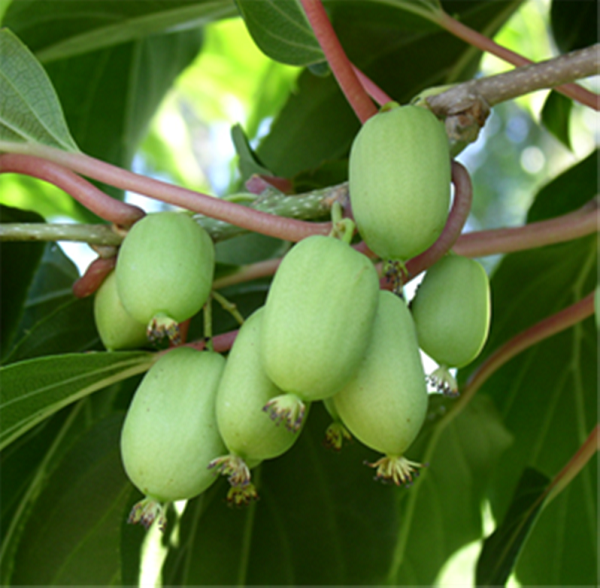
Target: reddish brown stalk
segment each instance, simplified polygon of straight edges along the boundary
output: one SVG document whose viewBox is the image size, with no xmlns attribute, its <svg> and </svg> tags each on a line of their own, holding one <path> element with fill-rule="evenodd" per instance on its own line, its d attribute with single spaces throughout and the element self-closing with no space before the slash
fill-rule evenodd
<svg viewBox="0 0 600 588">
<path fill-rule="evenodd" d="M 405 279 L 405 283 L 411 280 L 430 267 L 453 248 L 460 236 L 468 217 L 472 202 L 472 183 L 468 172 L 462 164 L 452 161 L 452 180 L 455 190 L 453 204 L 443 231 L 434 244 L 424 252 L 407 262 L 408 275 Z"/>
<path fill-rule="evenodd" d="M 371 98 L 381 106 L 388 103 L 393 100 L 393 99 L 359 69 L 353 65 L 354 71 L 360 83 Z"/>
<path fill-rule="evenodd" d="M 294 242 L 314 234 L 329 234 L 332 223 L 315 223 L 277 216 L 241 205 L 137 174 L 102 161 L 82 153 L 69 153 L 53 148 L 36 144 L 25 148 L 41 156 L 86 176 L 119 188 L 137 193 L 256 232 Z"/>
<path fill-rule="evenodd" d="M 515 52 L 500 45 L 484 35 L 469 27 L 442 11 L 438 15 L 435 20 L 439 25 L 457 37 L 474 46 L 482 50 L 490 53 L 516 66 L 523 66 L 533 63 L 532 61 Z M 576 84 L 570 83 L 555 87 L 557 91 L 595 110 L 599 109 L 599 100 L 597 95 Z"/>
<path fill-rule="evenodd" d="M 472 397 L 490 377 L 494 373 L 502 366 L 517 355 L 541 341 L 569 328 L 590 316 L 594 313 L 594 291 L 578 302 L 539 322 L 512 338 L 494 352 L 471 374 L 456 406 L 466 406 Z"/>
<path fill-rule="evenodd" d="M 212 339 L 213 347 L 214 351 L 221 353 L 229 350 L 238 334 L 239 330 L 236 330 L 214 336 Z M 191 347 L 195 349 L 202 350 L 206 348 L 206 340 L 201 340 L 186 344 L 186 346 Z"/>
<path fill-rule="evenodd" d="M 109 196 L 73 172 L 49 160 L 29 155 L 13 154 L 0 154 L 0 173 L 21 173 L 51 183 L 69 194 L 84 206 L 98 216 L 110 222 L 126 227 L 131 225 L 145 214 L 143 210 L 138 207 L 127 204 Z"/>
<path fill-rule="evenodd" d="M 362 124 L 377 112 L 377 109 L 360 82 L 351 63 L 348 59 L 320 0 L 300 0 L 310 24 L 337 81 L 346 98 Z"/>
<path fill-rule="evenodd" d="M 600 450 L 600 426 L 598 423 L 577 451 L 569 461 L 558 474 L 554 477 L 547 490 L 547 495 L 545 501 L 545 506 L 558 495 L 576 476 L 593 456 L 597 452 Z"/>
<path fill-rule="evenodd" d="M 116 257 L 104 258 L 99 257 L 91 263 L 81 277 L 73 283 L 72 290 L 74 295 L 78 298 L 83 298 L 89 296 L 97 291 L 106 277 L 114 268 L 116 264 Z"/>
<path fill-rule="evenodd" d="M 571 213 L 544 221 L 535 222 L 519 227 L 493 229 L 468 233 L 461 236 L 454 247 L 454 251 L 458 254 L 470 257 L 478 257 L 501 253 L 507 253 L 559 243 L 579 238 L 598 231 L 600 219 L 598 212 L 598 201 L 594 199 L 581 208 Z"/>
</svg>

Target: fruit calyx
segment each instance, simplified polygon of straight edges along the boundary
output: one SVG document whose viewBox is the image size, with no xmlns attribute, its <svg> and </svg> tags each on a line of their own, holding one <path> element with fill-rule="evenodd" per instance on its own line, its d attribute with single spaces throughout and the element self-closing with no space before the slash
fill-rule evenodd
<svg viewBox="0 0 600 588">
<path fill-rule="evenodd" d="M 353 440 L 352 436 L 346 427 L 339 421 L 335 421 L 330 424 L 325 433 L 325 438 L 323 441 L 324 446 L 335 451 L 340 451 L 345 441 L 349 442 Z"/>
<path fill-rule="evenodd" d="M 172 318 L 163 313 L 157 313 L 151 320 L 147 328 L 147 336 L 150 341 L 154 342 L 159 341 L 166 336 L 175 345 L 181 344 L 181 337 L 178 323 Z"/>
<path fill-rule="evenodd" d="M 398 486 L 404 485 L 408 487 L 413 483 L 413 479 L 419 475 L 418 469 L 424 467 L 420 463 L 408 460 L 402 456 L 386 456 L 373 463 L 363 462 L 368 466 L 376 469 L 375 479 L 385 482 L 392 482 Z"/>
<path fill-rule="evenodd" d="M 299 397 L 294 394 L 284 394 L 275 397 L 268 401 L 262 409 L 268 413 L 271 419 L 277 424 L 282 422 L 289 431 L 296 432 L 300 429 L 303 422 L 306 410 L 305 404 Z"/>
<path fill-rule="evenodd" d="M 446 366 L 440 365 L 437 369 L 427 376 L 427 382 L 436 389 L 434 391 L 449 397 L 459 397 L 458 384 L 455 378 Z"/>
<path fill-rule="evenodd" d="M 156 519 L 159 531 L 164 532 L 167 523 L 166 512 L 166 504 L 159 501 L 151 497 L 147 497 L 135 504 L 130 512 L 127 523 L 131 524 L 135 524 L 139 523 L 143 525 L 147 531 Z"/>
<path fill-rule="evenodd" d="M 227 477 L 230 484 L 235 487 L 242 487 L 250 484 L 251 476 L 250 470 L 245 461 L 240 457 L 236 455 L 227 455 L 215 459 L 208 463 L 208 468 L 210 469 L 215 468 L 216 473 Z"/>
</svg>

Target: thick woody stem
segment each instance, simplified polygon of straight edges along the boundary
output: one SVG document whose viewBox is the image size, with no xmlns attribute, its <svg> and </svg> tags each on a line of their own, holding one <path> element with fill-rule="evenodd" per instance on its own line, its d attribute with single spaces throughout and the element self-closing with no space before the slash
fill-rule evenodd
<svg viewBox="0 0 600 588">
<path fill-rule="evenodd" d="M 572 52 L 538 63 L 528 63 L 509 72 L 468 81 L 454 86 L 442 93 L 427 97 L 427 102 L 434 113 L 442 118 L 461 110 L 467 105 L 478 99 L 484 101 L 490 107 L 502 102 L 542 89 L 552 88 L 568 82 L 599 74 L 600 43 L 590 47 Z M 599 105 L 599 96 L 590 93 L 589 100 L 586 104 L 597 110 Z"/>
<path fill-rule="evenodd" d="M 352 65 L 348 59 L 342 47 L 325 10 L 320 0 L 300 0 L 310 24 L 341 89 L 362 124 L 378 111 L 359 80 Z"/>
<path fill-rule="evenodd" d="M 18 173 L 37 178 L 55 185 L 69 194 L 88 209 L 103 219 L 121 226 L 129 226 L 146 214 L 138 207 L 127 204 L 109 196 L 84 179 L 67 169 L 48 160 L 33 156 L 7 153 L 0 155 L 0 173 Z"/>
<path fill-rule="evenodd" d="M 440 12 L 436 18 L 437 23 L 451 33 L 483 51 L 488 52 L 516 66 L 523 66 L 532 64 L 532 61 L 496 43 L 487 37 L 463 24 L 446 13 Z M 597 110 L 599 106 L 598 101 L 598 96 L 582 87 L 575 84 L 562 84 L 561 80 L 556 84 L 552 83 L 550 87 L 557 86 L 556 90 L 579 102 Z M 591 48 L 596 54 L 596 71 L 598 66 L 597 57 L 598 48 L 595 46 Z M 528 92 L 521 92 L 520 95 Z"/>
<path fill-rule="evenodd" d="M 1 223 L 0 228 L 0 241 L 70 241 L 85 242 L 92 245 L 119 246 L 124 237 L 115 231 L 112 226 L 103 224 L 58 223 L 54 224 L 44 223 Z"/>
</svg>

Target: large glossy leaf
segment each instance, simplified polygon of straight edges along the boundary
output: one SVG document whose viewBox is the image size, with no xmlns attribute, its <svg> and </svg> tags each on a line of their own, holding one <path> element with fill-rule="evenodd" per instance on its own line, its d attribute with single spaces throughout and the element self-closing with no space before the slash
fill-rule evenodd
<svg viewBox="0 0 600 588">
<path fill-rule="evenodd" d="M 324 55 L 303 10 L 299 0 L 235 0 L 238 6 L 250 33 L 256 43 L 266 55 L 280 62 L 292 65 L 308 65 L 324 61 Z"/>
<path fill-rule="evenodd" d="M 403 10 L 401 3 L 349 2 L 343 0 L 327 3 L 337 33 L 350 59 L 396 100 L 404 104 L 424 88 L 456 81 L 473 74 L 479 55 L 461 41 L 441 30 L 428 20 Z M 262 161 L 275 175 L 290 177 L 330 161 L 344 158 L 360 125 L 358 120 L 341 93 L 333 76 L 322 78 L 305 71 L 299 78 L 297 92 L 291 96 L 257 151 Z M 519 0 L 512 2 L 449 2 L 446 9 L 452 13 L 457 11 L 464 23 L 492 35 L 518 6 Z"/>
<path fill-rule="evenodd" d="M 53 243 L 47 243 L 45 247 L 39 266 L 30 286 L 24 306 L 24 312 L 19 324 L 15 344 L 30 332 L 36 324 L 61 306 L 73 300 L 72 286 L 74 281 L 80 276 L 76 267 L 59 246 Z"/>
<path fill-rule="evenodd" d="M 431 584 L 444 559 L 466 541 L 481 536 L 479 506 L 489 466 L 493 464 L 509 440 L 489 404 L 484 402 L 469 410 L 442 435 L 421 484 L 405 490 L 372 481 L 372 473 L 362 462 L 374 460 L 376 454 L 357 443 L 348 444 L 338 455 L 321 446 L 328 418 L 320 403 L 312 407 L 307 427 L 292 450 L 280 458 L 265 462 L 254 472 L 262 499 L 247 509 L 230 509 L 223 503 L 227 485 L 219 482 L 202 497 L 189 503 L 184 515 L 179 547 L 170 553 L 164 574 L 164 583 L 192 585 L 220 584 L 301 585 L 380 585 L 389 580 L 394 585 Z M 408 453 L 418 459 L 425 439 Z"/>
<path fill-rule="evenodd" d="M 598 32 L 597 28 L 598 18 L 598 3 L 594 0 L 576 0 L 578 1 L 553 0 L 550 12 L 552 32 L 557 45 L 562 53 L 564 53 L 591 45 L 598 42 Z"/>
<path fill-rule="evenodd" d="M 478 586 L 501 586 L 505 584 L 513 570 L 516 560 L 543 505 L 547 487 L 550 481 L 548 477 L 531 468 L 524 469 L 524 471 L 504 521 L 485 541 L 478 560 L 476 576 Z"/>
<path fill-rule="evenodd" d="M 70 151 L 77 151 L 77 147 L 67 128 L 61 107 L 55 91 L 45 71 L 24 44 L 9 29 L 0 29 L 0 151 L 2 151 L 2 143 L 38 143 Z"/>
<path fill-rule="evenodd" d="M 591 318 L 548 339 L 515 357 L 489 379 L 480 392 L 493 398 L 507 427 L 516 440 L 504 455 L 495 471 L 490 498 L 496 518 L 502 520 L 509 506 L 509 502 L 524 468 L 531 466 L 550 478 L 555 476 L 587 437 L 597 418 L 597 341 L 594 322 Z M 568 243 L 509 255 L 501 263 L 492 280 L 492 330 L 483 357 L 521 331 L 580 299 L 596 287 L 597 240 L 595 235 Z M 568 488 L 541 515 L 526 544 L 517 564 L 517 575 L 523 582 L 546 585 L 593 584 L 596 578 L 596 502 L 597 484 L 594 463 L 590 463 Z M 576 177 L 585 185 L 592 185 L 596 169 L 586 161 L 542 189 L 531 211 L 531 220 L 555 215 L 580 205 L 572 201 L 568 179 Z M 568 511 L 569 525 L 563 523 Z"/>
<path fill-rule="evenodd" d="M 0 448 L 4 447 L 27 431 L 65 406 L 98 390 L 147 370 L 156 357 L 152 353 L 136 352 L 123 352 L 105 353 L 99 352 L 84 354 L 67 354 L 23 361 L 0 368 L 0 377 L 2 384 L 0 395 L 0 409 L 2 413 L 2 430 L 0 434 Z"/>
<path fill-rule="evenodd" d="M 573 101 L 569 98 L 553 90 L 549 94 L 544 104 L 541 115 L 542 124 L 567 148 L 571 150 L 570 127 L 570 114 L 572 109 Z"/>
<path fill-rule="evenodd" d="M 119 548 L 121 524 L 131 486 L 122 468 L 119 450 L 119 436 L 123 415 L 118 414 L 97 424 L 72 448 L 46 482 L 45 486 L 31 513 L 22 534 L 11 577 L 12 584 L 45 585 L 121 585 Z"/>
<path fill-rule="evenodd" d="M 0 266 L 0 283 L 12 286 L 4 289 L 0 298 L 0 316 L 2 323 L 2 327 L 0 331 L 0 351 L 3 355 L 9 350 L 11 341 L 22 315 L 28 290 L 41 258 L 44 248 L 44 243 L 2 243 L 2 262 Z M 21 210 L 0 205 L 0 223 L 27 222 L 43 222 L 42 218 L 34 212 Z"/>
<path fill-rule="evenodd" d="M 167 30 L 201 25 L 217 19 L 231 17 L 237 13 L 232 0 L 129 0 L 125 2 L 117 0 L 20 0 L 11 4 L 5 15 L 3 23 L 24 39 L 42 62 L 59 60 L 138 39 Z"/>
</svg>

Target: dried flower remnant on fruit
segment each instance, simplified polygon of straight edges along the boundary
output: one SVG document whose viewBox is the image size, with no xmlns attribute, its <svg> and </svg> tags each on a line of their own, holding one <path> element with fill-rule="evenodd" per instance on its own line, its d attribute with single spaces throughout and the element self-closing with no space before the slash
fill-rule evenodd
<svg viewBox="0 0 600 588">
<path fill-rule="evenodd" d="M 159 314 L 152 318 L 147 329 L 147 336 L 150 341 L 156 342 L 166 337 L 175 345 L 180 345 L 182 341 L 181 340 L 179 325 L 175 320 L 163 314 Z"/>
<path fill-rule="evenodd" d="M 427 382 L 434 388 L 436 392 L 444 395 L 448 397 L 459 397 L 458 384 L 455 378 L 446 366 L 440 366 L 427 376 Z"/>
<path fill-rule="evenodd" d="M 166 505 L 151 497 L 147 497 L 134 505 L 127 520 L 128 524 L 142 524 L 147 531 L 156 520 L 160 531 L 164 532 L 167 523 L 166 512 Z"/>
<path fill-rule="evenodd" d="M 229 483 L 233 486 L 245 486 L 249 484 L 251 479 L 251 475 L 250 470 L 246 463 L 241 457 L 234 455 L 226 455 L 213 460 L 208 464 L 208 468 L 211 469 L 215 468 L 215 473 L 227 477 Z"/>
<path fill-rule="evenodd" d="M 244 486 L 233 486 L 228 490 L 227 499 L 228 503 L 232 506 L 246 506 L 259 499 L 255 486 L 251 483 Z"/>
<path fill-rule="evenodd" d="M 303 422 L 306 410 L 306 406 L 299 397 L 293 394 L 283 394 L 272 399 L 264 405 L 263 410 L 268 413 L 271 419 L 277 424 L 283 423 L 288 430 L 295 433 L 300 430 Z"/>
<path fill-rule="evenodd" d="M 420 463 L 408 460 L 401 456 L 386 456 L 373 463 L 365 462 L 369 467 L 376 468 L 376 472 L 375 479 L 387 482 L 392 482 L 398 486 L 404 485 L 408 486 L 413 483 L 413 479 L 419 475 L 418 469 L 424 467 Z"/>
<path fill-rule="evenodd" d="M 324 446 L 335 451 L 341 451 L 344 441 L 349 442 L 353 440 L 352 436 L 346 427 L 339 421 L 337 422 L 332 422 L 327 429 L 325 433 L 325 437 L 323 441 Z"/>
</svg>

